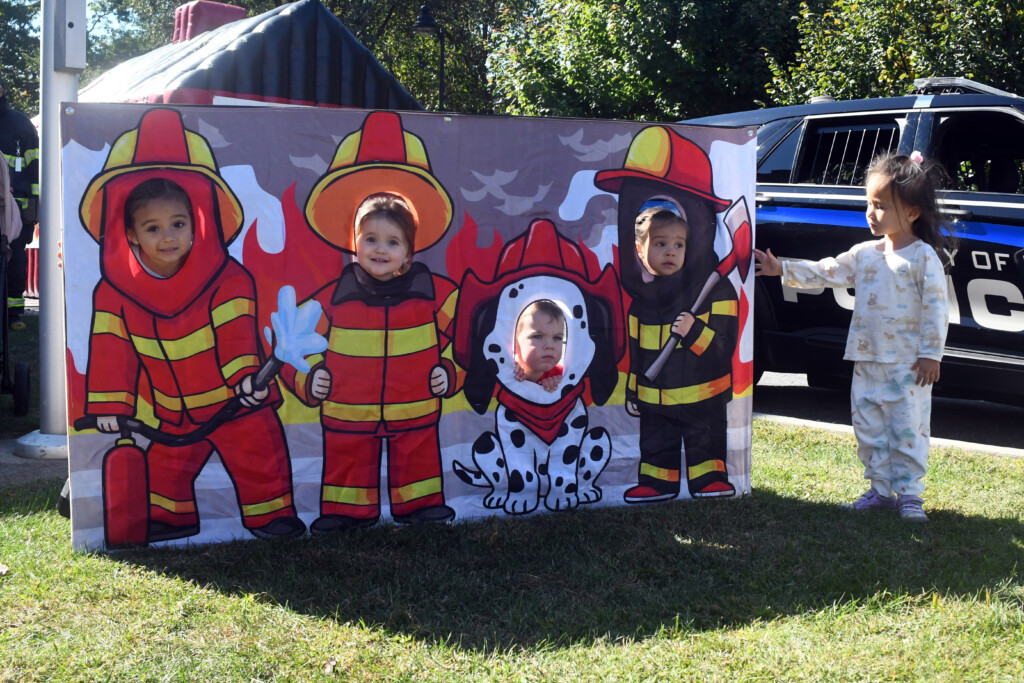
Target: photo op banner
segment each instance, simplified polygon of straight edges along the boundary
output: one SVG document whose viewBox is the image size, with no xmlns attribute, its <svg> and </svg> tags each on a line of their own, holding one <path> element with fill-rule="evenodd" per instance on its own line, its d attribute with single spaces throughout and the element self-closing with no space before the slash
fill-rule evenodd
<svg viewBox="0 0 1024 683">
<path fill-rule="evenodd" d="M 72 539 L 77 550 L 335 534 L 380 523 L 435 523 L 677 499 L 738 496 L 750 493 L 755 130 L 591 120 L 519 118 L 296 108 L 173 107 L 80 103 L 66 107 L 62 120 Z M 418 225 L 411 245 L 392 214 L 356 212 L 375 194 L 405 202 Z M 636 244 L 636 216 L 652 206 L 667 210 L 669 227 Z M 388 249 L 397 249 L 399 271 L 389 265 Z M 680 238 L 677 215 L 689 226 Z"/>
</svg>

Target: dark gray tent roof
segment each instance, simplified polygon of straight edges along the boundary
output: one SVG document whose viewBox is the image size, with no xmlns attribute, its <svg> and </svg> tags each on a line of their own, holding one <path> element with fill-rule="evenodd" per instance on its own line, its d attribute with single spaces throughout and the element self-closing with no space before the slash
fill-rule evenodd
<svg viewBox="0 0 1024 683">
<path fill-rule="evenodd" d="M 422 110 L 420 105 L 328 9 L 317 0 L 299 0 L 260 15 L 221 26 L 183 42 L 165 46 L 115 66 L 80 91 L 79 101 L 215 104 L 222 98 L 236 98 L 274 103 L 407 110 Z"/>
</svg>

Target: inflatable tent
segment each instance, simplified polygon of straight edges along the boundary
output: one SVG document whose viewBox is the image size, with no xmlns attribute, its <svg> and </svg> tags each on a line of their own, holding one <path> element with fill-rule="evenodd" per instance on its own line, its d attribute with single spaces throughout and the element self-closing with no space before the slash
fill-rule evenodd
<svg viewBox="0 0 1024 683">
<path fill-rule="evenodd" d="M 130 102 L 190 104 L 231 104 L 238 100 L 326 107 L 355 107 L 373 109 L 420 110 L 424 109 L 319 0 L 299 0 L 254 17 L 238 20 L 206 32 L 184 42 L 167 45 L 118 65 L 79 91 L 79 102 Z"/>
</svg>

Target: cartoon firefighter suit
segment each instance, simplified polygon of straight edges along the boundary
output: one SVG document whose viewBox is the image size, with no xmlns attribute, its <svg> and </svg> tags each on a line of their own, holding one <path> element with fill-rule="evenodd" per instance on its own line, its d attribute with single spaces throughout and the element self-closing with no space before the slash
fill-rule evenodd
<svg viewBox="0 0 1024 683">
<path fill-rule="evenodd" d="M 259 369 L 261 352 L 256 330 L 255 288 L 251 275 L 227 254 L 226 245 L 243 225 L 240 203 L 221 177 L 207 141 L 185 127 L 178 111 L 159 109 L 146 112 L 137 128 L 122 135 L 113 146 L 102 171 L 90 183 L 79 208 L 84 226 L 100 244 L 102 278 L 95 290 L 87 381 L 87 416 L 132 416 L 138 408 L 140 379 L 151 387 L 153 409 L 164 434 L 185 435 L 211 419 L 235 396 L 240 383 Z M 148 479 L 148 543 L 184 537 L 200 532 L 194 481 L 215 449 L 235 487 L 244 527 L 257 537 L 294 537 L 306 532 L 293 504 L 290 462 L 281 424 L 273 407 L 281 398 L 273 385 L 266 402 L 242 409 L 195 444 L 170 446 L 151 443 L 144 456 Z M 179 271 L 165 279 L 149 274 L 132 251 L 126 234 L 125 199 L 133 188 L 152 177 L 166 177 L 184 188 L 191 200 L 194 217 L 194 242 Z M 126 489 L 145 487 L 146 481 L 122 481 Z M 105 499 L 117 498 L 119 491 L 105 491 Z"/>
<path fill-rule="evenodd" d="M 729 496 L 735 494 L 727 474 L 727 403 L 732 397 L 732 356 L 738 340 L 738 304 L 735 289 L 728 279 L 720 279 L 696 310 L 689 310 L 719 262 L 714 250 L 717 212 L 724 210 L 730 203 L 714 195 L 710 160 L 702 149 L 666 126 L 652 126 L 640 131 L 631 143 L 623 168 L 601 171 L 594 177 L 597 188 L 619 194 L 618 232 L 622 286 L 633 299 L 628 311 L 630 367 L 626 393 L 627 406 L 635 406 L 640 418 L 640 460 L 637 485 L 625 493 L 627 503 L 653 502 L 677 497 L 683 476 L 692 497 Z M 647 272 L 633 247 L 636 215 L 652 200 L 671 204 L 690 226 L 684 267 L 671 275 L 654 277 Z M 677 343 L 657 377 L 646 377 L 647 371 L 669 341 L 672 324 L 681 312 L 690 311 L 696 319 L 688 334 Z M 685 451 L 686 470 L 681 472 L 681 446 Z"/>
<path fill-rule="evenodd" d="M 309 374 L 285 368 L 281 377 L 307 405 L 317 405 L 310 383 L 318 368 L 325 368 L 332 378 L 329 394 L 320 405 L 324 439 L 324 458 L 320 516 L 310 527 L 312 534 L 327 535 L 374 524 L 380 516 L 381 460 L 386 439 L 388 492 L 391 516 L 397 523 L 448 522 L 455 514 L 445 503 L 438 427 L 442 399 L 458 392 L 455 364 L 441 354 L 447 350 L 458 290 L 452 281 L 432 273 L 423 263 L 413 262 L 407 272 L 385 282 L 374 279 L 356 261 L 345 266 L 338 279 L 326 284 L 314 296 L 324 311 L 318 331 L 328 338 L 328 347 L 322 356 L 311 356 Z M 314 232 L 337 249 L 355 253 L 355 213 L 362 201 L 373 194 L 390 193 L 402 197 L 417 216 L 418 228 L 412 252 L 420 252 L 437 242 L 445 233 L 453 216 L 450 196 L 432 174 L 422 140 L 403 129 L 400 117 L 391 111 L 369 113 L 361 129 L 340 142 L 330 168 L 316 183 L 306 203 L 306 218 Z M 440 369 L 447 381 L 444 392 L 431 385 L 431 375 Z"/>
</svg>

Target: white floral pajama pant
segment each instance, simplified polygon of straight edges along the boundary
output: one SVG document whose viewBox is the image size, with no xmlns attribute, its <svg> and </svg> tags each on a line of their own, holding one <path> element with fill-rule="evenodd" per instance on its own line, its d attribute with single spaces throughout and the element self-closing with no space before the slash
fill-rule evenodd
<svg viewBox="0 0 1024 683">
<path fill-rule="evenodd" d="M 858 456 L 866 469 L 864 474 L 878 494 L 889 497 L 896 494 L 921 496 L 924 488 L 922 480 L 925 475 L 930 443 L 931 386 L 919 386 L 915 384 L 917 372 L 911 369 L 912 363 L 887 363 L 856 361 L 851 390 L 852 423 L 858 443 Z"/>
</svg>

